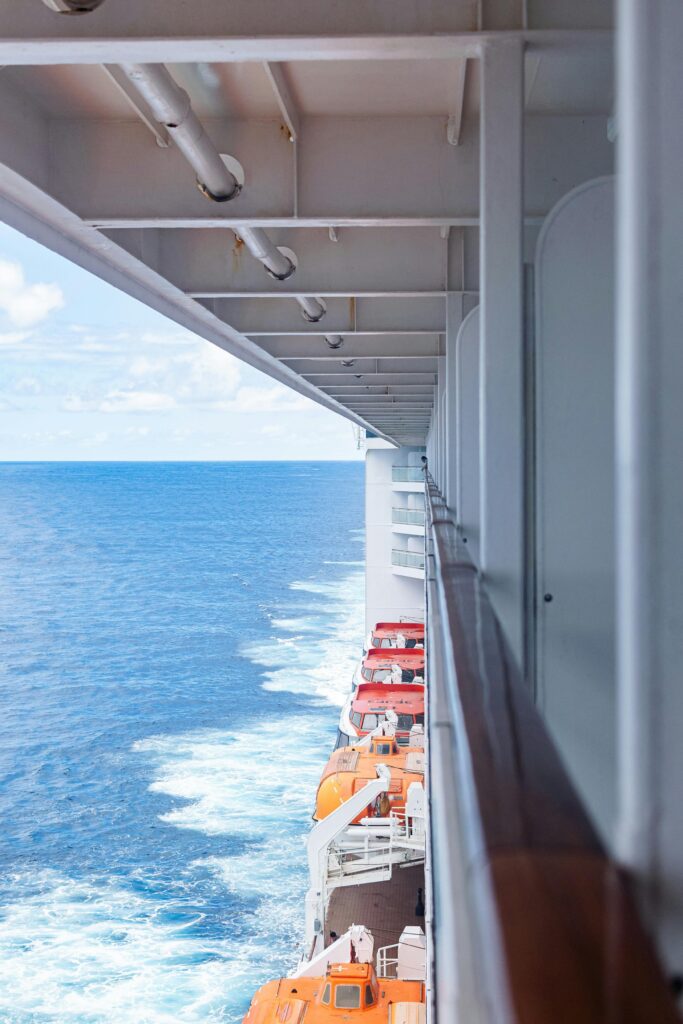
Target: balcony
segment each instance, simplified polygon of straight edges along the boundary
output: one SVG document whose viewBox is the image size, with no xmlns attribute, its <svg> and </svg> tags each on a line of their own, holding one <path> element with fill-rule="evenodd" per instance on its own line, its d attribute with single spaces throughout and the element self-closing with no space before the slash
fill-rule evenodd
<svg viewBox="0 0 683 1024">
<path fill-rule="evenodd" d="M 392 466 L 392 481 L 395 483 L 415 483 L 424 484 L 424 474 L 421 467 L 401 466 Z"/>
<path fill-rule="evenodd" d="M 392 510 L 392 524 L 416 526 L 424 528 L 425 522 L 425 513 L 424 509 L 411 509 L 394 507 Z"/>
<path fill-rule="evenodd" d="M 392 565 L 400 568 L 424 571 L 425 558 L 423 552 L 416 552 L 400 549 L 392 549 Z"/>
</svg>

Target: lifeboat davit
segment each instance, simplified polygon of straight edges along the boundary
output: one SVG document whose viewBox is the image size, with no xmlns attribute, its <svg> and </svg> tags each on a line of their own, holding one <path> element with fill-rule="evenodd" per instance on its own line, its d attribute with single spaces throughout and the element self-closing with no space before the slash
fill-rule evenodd
<svg viewBox="0 0 683 1024">
<path fill-rule="evenodd" d="M 372 962 L 373 939 L 370 933 L 362 927 L 352 926 L 348 933 L 294 976 L 271 981 L 257 991 L 242 1024 L 324 1024 L 328 1022 L 352 1020 L 362 1015 L 367 1024 L 424 1024 L 426 1012 L 424 936 L 420 928 L 406 928 L 399 941 L 395 977 L 388 977 L 386 967 L 378 977 Z M 378 964 L 386 963 L 381 949 L 378 955 Z M 361 939 L 359 946 L 348 938 L 357 936 Z M 345 959 L 340 962 L 340 954 L 345 954 Z"/>
<path fill-rule="evenodd" d="M 367 745 L 363 744 L 338 749 L 331 756 L 323 772 L 317 791 L 314 819 L 318 821 L 324 819 L 368 783 L 377 778 L 377 765 L 385 765 L 389 770 L 392 779 L 388 790 L 375 799 L 354 820 L 354 825 L 366 818 L 387 818 L 392 811 L 404 811 L 411 785 L 416 784 L 423 788 L 424 781 L 425 759 L 422 729 L 417 728 L 413 730 L 411 746 L 398 746 L 392 725 L 387 724 L 383 735 L 373 735 Z"/>
</svg>

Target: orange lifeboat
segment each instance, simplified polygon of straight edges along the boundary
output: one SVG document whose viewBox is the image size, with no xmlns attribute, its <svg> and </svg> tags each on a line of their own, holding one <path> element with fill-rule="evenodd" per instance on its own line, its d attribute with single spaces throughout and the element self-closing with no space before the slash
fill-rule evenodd
<svg viewBox="0 0 683 1024">
<path fill-rule="evenodd" d="M 386 1024 L 422 1024 L 425 1020 L 425 986 L 423 981 L 378 978 L 372 965 L 368 963 L 334 963 L 322 977 L 285 978 L 269 982 L 256 993 L 242 1024 L 303 1024 L 323 1024 L 327 1022 L 352 1020 L 362 1015 L 365 1021 Z"/>
<path fill-rule="evenodd" d="M 403 811 L 405 807 L 409 788 L 413 783 L 424 784 L 425 754 L 422 746 L 399 746 L 394 735 L 378 735 L 372 737 L 369 744 L 340 748 L 332 754 L 323 772 L 316 796 L 315 820 L 322 820 L 372 780 L 377 779 L 377 765 L 384 765 L 389 769 L 391 777 L 389 790 L 378 797 L 353 820 L 356 824 L 366 817 L 387 818 L 391 811 Z"/>
</svg>

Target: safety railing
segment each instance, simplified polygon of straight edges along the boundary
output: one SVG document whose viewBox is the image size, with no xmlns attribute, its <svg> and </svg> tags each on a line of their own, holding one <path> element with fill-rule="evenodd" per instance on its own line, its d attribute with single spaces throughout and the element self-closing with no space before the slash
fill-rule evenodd
<svg viewBox="0 0 683 1024">
<path fill-rule="evenodd" d="M 425 513 L 424 509 L 411 509 L 394 507 L 392 510 L 392 523 L 404 525 L 409 525 L 424 526 L 425 522 Z"/>
<path fill-rule="evenodd" d="M 560 1021 L 581 1024 L 673 1024 L 680 1021 L 671 991 L 639 916 L 628 879 L 606 853 L 576 793 L 512 657 L 482 581 L 432 480 L 427 480 L 427 576 L 429 688 L 429 813 L 433 919 L 433 1010 L 437 1024 L 461 1020 L 500 1024 L 547 1024 Z"/>
<path fill-rule="evenodd" d="M 397 466 L 392 466 L 392 482 L 406 482 L 419 483 L 423 482 L 424 477 L 424 473 L 421 467 Z"/>
<path fill-rule="evenodd" d="M 382 947 L 377 951 L 376 958 L 376 971 L 378 978 L 396 978 L 397 975 L 399 943 Z"/>
<path fill-rule="evenodd" d="M 396 566 L 419 569 L 424 570 L 425 561 L 424 554 L 420 552 L 413 552 L 401 549 L 392 549 L 392 564 Z"/>
</svg>

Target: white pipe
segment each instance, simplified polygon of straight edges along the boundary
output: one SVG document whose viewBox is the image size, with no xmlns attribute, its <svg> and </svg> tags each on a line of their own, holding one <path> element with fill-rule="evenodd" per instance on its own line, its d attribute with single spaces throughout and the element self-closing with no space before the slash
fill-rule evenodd
<svg viewBox="0 0 683 1024">
<path fill-rule="evenodd" d="M 122 64 L 121 69 L 147 103 L 156 119 L 165 126 L 171 137 L 196 172 L 200 189 L 210 198 L 217 201 L 227 201 L 238 195 L 242 186 L 228 169 L 192 108 L 189 96 L 174 80 L 163 64 Z M 276 246 L 262 228 L 244 226 L 239 229 L 239 236 L 251 254 L 260 261 L 273 277 L 281 281 L 288 279 L 296 269 L 296 264 Z M 319 298 L 301 295 L 297 300 L 305 320 L 312 323 L 319 322 L 326 313 L 325 306 Z M 331 348 L 339 348 L 343 339 L 339 336 L 331 336 Z"/>
<path fill-rule="evenodd" d="M 104 0 L 43 0 L 45 6 L 58 13 L 65 14 L 84 14 L 95 10 Z"/>
<path fill-rule="evenodd" d="M 171 137 L 196 172 L 199 187 L 209 198 L 220 202 L 230 200 L 239 194 L 242 186 L 228 169 L 192 108 L 189 96 L 174 80 L 163 64 L 124 64 L 120 67 L 149 106 L 155 118 L 166 127 Z"/>
<path fill-rule="evenodd" d="M 298 296 L 297 301 L 302 311 L 302 315 L 306 321 L 313 323 L 320 321 L 326 312 L 325 308 L 318 298 L 306 296 Z"/>
<path fill-rule="evenodd" d="M 297 265 L 277 248 L 263 229 L 244 226 L 238 229 L 240 237 L 252 255 L 261 262 L 269 273 L 278 280 L 284 281 L 294 273 Z"/>
</svg>

